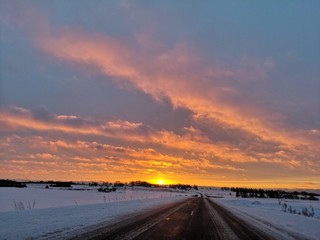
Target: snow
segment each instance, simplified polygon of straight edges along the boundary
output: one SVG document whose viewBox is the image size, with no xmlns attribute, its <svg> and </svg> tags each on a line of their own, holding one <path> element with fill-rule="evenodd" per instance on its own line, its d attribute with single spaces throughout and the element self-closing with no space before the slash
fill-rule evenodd
<svg viewBox="0 0 320 240">
<path fill-rule="evenodd" d="M 0 188 L 0 203 L 1 207 L 0 218 L 0 239 L 60 239 L 81 230 L 102 222 L 110 221 L 118 218 L 122 216 L 146 210 L 162 204 L 174 202 L 185 198 L 186 193 L 153 190 L 142 188 L 129 189 L 108 193 L 97 192 L 96 189 L 79 191 L 74 190 L 46 189 L 37 185 L 33 186 L 28 185 L 28 188 L 19 189 L 15 188 Z M 15 210 L 14 202 L 23 204 L 25 210 Z M 35 201 L 35 205 L 33 209 L 33 201 Z"/>
<path fill-rule="evenodd" d="M 282 231 L 287 232 L 289 236 L 296 238 L 315 239 L 319 239 L 320 233 L 320 201 L 298 200 L 281 200 L 280 205 L 278 199 L 258 198 L 239 198 L 235 197 L 235 193 L 227 191 L 216 190 L 203 190 L 203 193 L 206 193 L 216 197 L 210 199 L 220 204 L 229 209 L 241 218 L 252 223 L 254 225 L 263 223 L 265 225 L 271 226 L 276 229 Z M 310 213 L 311 209 L 314 209 L 314 217 L 306 217 L 297 213 L 301 213 L 303 208 L 307 208 Z M 290 205 L 292 210 L 296 209 L 296 214 L 283 211 L 283 203 L 287 204 L 287 210 Z"/>
<path fill-rule="evenodd" d="M 125 216 L 150 209 L 159 205 L 178 201 L 195 193 L 175 192 L 166 189 L 156 189 L 137 187 L 133 188 L 119 189 L 115 192 L 106 193 L 98 192 L 97 188 L 86 186 L 73 186 L 73 190 L 59 189 L 45 189 L 45 185 L 34 184 L 22 189 L 14 188 L 0 188 L 0 239 L 60 239 L 73 234 L 89 230 L 101 223 L 113 221 Z M 319 239 L 320 233 L 320 201 L 296 200 L 282 200 L 279 206 L 278 199 L 235 198 L 235 193 L 218 189 L 200 189 L 200 192 L 212 195 L 210 199 L 230 209 L 233 213 L 255 225 L 259 224 L 271 226 L 281 231 L 287 232 L 289 236 L 295 238 L 303 237 L 307 239 Z M 310 217 L 284 212 L 282 206 L 285 203 L 297 212 L 301 212 L 303 208 L 314 209 L 314 216 Z M 24 210 L 18 210 L 19 206 L 23 206 Z"/>
<path fill-rule="evenodd" d="M 27 188 L 0 188 L 0 212 L 12 211 L 16 210 L 14 205 L 21 202 L 25 209 L 32 207 L 35 202 L 35 209 L 50 208 L 69 206 L 73 206 L 114 202 L 143 199 L 162 198 L 178 196 L 182 194 L 170 191 L 161 191 L 157 189 L 151 189 L 147 191 L 147 189 L 142 187 L 134 187 L 133 191 L 131 187 L 127 187 L 126 190 L 121 189 L 114 192 L 108 193 L 98 192 L 96 187 L 91 187 L 84 185 L 76 185 L 72 186 L 72 190 L 56 188 L 45 189 L 46 184 L 29 184 Z"/>
</svg>

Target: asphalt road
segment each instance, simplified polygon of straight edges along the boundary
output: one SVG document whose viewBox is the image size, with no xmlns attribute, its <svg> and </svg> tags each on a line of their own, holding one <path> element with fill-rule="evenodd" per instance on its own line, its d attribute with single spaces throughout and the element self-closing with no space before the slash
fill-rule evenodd
<svg viewBox="0 0 320 240">
<path fill-rule="evenodd" d="M 92 239 L 96 240 L 109 239 L 121 239 L 150 240 L 156 239 L 177 240 L 190 239 L 194 240 L 209 239 L 221 239 L 226 240 L 230 239 L 245 240 L 262 240 L 287 239 L 273 232 L 271 233 L 257 226 L 251 225 L 233 214 L 229 211 L 203 196 L 190 199 L 177 203 L 165 206 L 143 214 L 138 215 L 108 226 L 83 234 L 71 239 Z"/>
</svg>

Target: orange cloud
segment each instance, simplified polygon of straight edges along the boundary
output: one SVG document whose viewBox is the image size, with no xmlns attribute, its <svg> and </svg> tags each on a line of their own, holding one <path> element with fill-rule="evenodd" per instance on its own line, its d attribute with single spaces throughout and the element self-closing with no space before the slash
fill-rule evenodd
<svg viewBox="0 0 320 240">
<path fill-rule="evenodd" d="M 232 143 L 224 142 L 212 142 L 206 134 L 193 127 L 185 128 L 184 133 L 179 135 L 172 132 L 163 130 L 157 131 L 153 129 L 149 128 L 148 132 L 143 131 L 139 131 L 140 126 L 146 128 L 142 123 L 134 123 L 126 121 L 95 121 L 82 119 L 76 116 L 59 116 L 51 114 L 51 119 L 37 119 L 33 117 L 31 112 L 25 109 L 15 108 L 16 113 L 8 111 L 4 111 L 0 112 L 1 119 L 0 124 L 10 126 L 9 132 L 15 131 L 32 130 L 43 132 L 63 132 L 64 134 L 86 136 L 100 136 L 109 139 L 120 140 L 124 144 L 129 143 L 134 146 L 145 147 L 138 151 L 130 148 L 119 146 L 115 147 L 107 144 L 101 144 L 97 142 L 89 143 L 85 141 L 77 141 L 75 145 L 62 140 L 45 142 L 51 148 L 56 150 L 67 149 L 78 149 L 88 153 L 90 149 L 95 149 L 114 154 L 118 157 L 132 160 L 137 159 L 141 161 L 150 161 L 154 163 L 159 162 L 158 166 L 169 166 L 171 163 L 171 168 L 180 165 L 187 167 L 191 164 L 197 162 L 205 163 L 211 162 L 209 168 L 216 169 L 220 168 L 229 169 L 243 169 L 241 165 L 249 162 L 253 163 L 268 162 L 285 166 L 290 168 L 307 167 L 302 161 L 314 162 L 319 152 L 315 151 L 312 146 L 300 148 L 294 145 L 285 145 L 277 146 L 274 150 L 270 151 L 270 147 L 268 142 L 249 142 L 243 147 L 235 147 Z M 73 126 L 72 123 L 64 121 L 66 119 L 78 119 L 82 124 Z M 14 137 L 5 142 L 0 142 L 0 146 L 10 146 L 12 140 L 19 137 Z M 160 148 L 166 153 L 161 153 L 157 152 L 156 148 Z M 38 147 L 40 143 L 35 143 L 34 147 Z M 248 148 L 248 144 L 252 145 Z M 265 152 L 264 148 L 269 152 Z M 94 155 L 98 155 L 95 151 Z"/>
<path fill-rule="evenodd" d="M 134 47 L 124 41 L 118 41 L 108 36 L 96 34 L 93 38 L 89 33 L 68 31 L 56 37 L 51 37 L 40 42 L 40 47 L 46 52 L 64 60 L 84 64 L 93 64 L 99 67 L 104 74 L 114 77 L 114 81 L 118 84 L 129 82 L 161 102 L 163 96 L 168 97 L 176 107 L 186 107 L 194 112 L 194 121 L 200 121 L 204 119 L 211 120 L 214 124 L 219 124 L 221 128 L 240 131 L 246 135 L 251 136 L 251 142 L 247 142 L 248 147 L 242 148 L 229 142 L 213 143 L 205 136 L 193 129 L 186 129 L 186 134 L 180 135 L 165 131 L 154 133 L 149 137 L 148 141 L 177 149 L 196 153 L 198 158 L 200 152 L 204 152 L 212 159 L 220 159 L 230 162 L 263 162 L 264 154 L 260 149 L 269 147 L 271 152 L 268 156 L 269 161 L 291 168 L 296 168 L 304 167 L 302 163 L 308 159 L 313 163 L 320 155 L 318 148 L 318 141 L 311 137 L 309 132 L 292 129 L 280 129 L 276 124 L 282 117 L 256 108 L 252 105 L 248 106 L 242 105 L 240 109 L 236 104 L 224 100 L 230 95 L 238 95 L 237 89 L 232 87 L 230 79 L 247 79 L 252 82 L 256 79 L 266 79 L 267 70 L 275 66 L 271 59 L 260 62 L 252 61 L 248 58 L 242 60 L 239 68 L 229 69 L 218 66 L 207 65 L 196 53 L 185 46 L 179 45 L 172 49 L 149 49 L 142 46 Z M 281 145 L 290 150 L 287 157 L 282 156 L 281 161 L 274 154 Z M 273 151 L 270 144 L 277 145 Z M 239 136 L 234 134 L 234 138 Z M 240 149 L 235 151 L 231 149 Z"/>
<path fill-rule="evenodd" d="M 123 139 L 123 140 L 158 144 L 182 150 L 200 149 L 193 147 L 198 142 L 205 144 L 210 145 L 209 141 L 205 136 L 201 136 L 201 133 L 196 134 L 194 129 L 192 135 L 189 130 L 188 130 L 186 135 L 177 135 L 172 132 L 164 131 L 155 131 L 151 129 L 148 133 L 136 131 L 142 126 L 142 123 L 134 123 L 126 121 L 110 121 L 106 122 L 102 121 L 87 121 L 88 123 L 83 124 L 79 127 L 60 120 L 71 119 L 65 115 L 62 119 L 61 116 L 55 116 L 51 119 L 49 121 L 41 119 L 37 119 L 32 116 L 31 112 L 25 109 L 16 108 L 20 111 L 18 114 L 7 111 L 1 111 L 0 114 L 1 119 L 0 124 L 2 124 L 10 127 L 10 131 L 14 130 L 29 129 L 40 131 L 47 131 L 52 132 L 52 131 L 68 133 L 69 134 L 96 135 L 116 139 Z M 71 116 L 72 119 L 79 118 L 75 116 Z M 86 120 L 82 121 L 86 122 Z"/>
<path fill-rule="evenodd" d="M 91 120 L 81 119 L 75 116 L 59 116 L 53 115 L 50 120 L 38 119 L 33 116 L 29 110 L 25 109 L 18 108 L 14 108 L 14 110 L 19 112 L 0 111 L 0 123 L 9 131 L 23 129 L 31 129 L 39 131 L 54 131 L 67 133 L 72 134 L 97 135 L 112 138 L 117 138 L 117 135 L 124 135 L 129 134 L 128 137 L 129 140 L 134 140 L 139 141 L 140 138 L 138 130 L 139 126 L 141 126 L 141 123 L 131 123 L 127 121 L 105 122 L 98 122 L 100 121 L 92 122 Z M 65 121 L 66 120 L 72 120 L 77 119 L 82 122 L 80 125 Z"/>
<path fill-rule="evenodd" d="M 123 166 L 137 172 L 158 172 L 163 169 L 168 169 L 168 173 L 177 171 L 190 173 L 196 168 L 200 175 L 210 171 L 239 171 L 248 174 L 248 164 L 272 164 L 292 170 L 302 169 L 306 166 L 313 166 L 313 169 L 319 169 L 318 161 L 320 154 L 318 147 L 319 142 L 313 138 L 319 136 L 319 129 L 312 129 L 308 131 L 281 129 L 274 123 L 281 120 L 281 116 L 269 113 L 252 105 L 239 105 L 229 100 L 241 94 L 234 85 L 239 84 L 249 84 L 258 80 L 265 80 L 269 69 L 276 64 L 270 59 L 258 60 L 247 57 L 241 58 L 238 66 L 224 66 L 220 62 L 209 63 L 188 46 L 183 44 L 177 44 L 169 50 L 158 43 L 153 45 L 152 38 L 141 37 L 137 42 L 112 37 L 102 34 L 64 28 L 55 28 L 50 25 L 45 15 L 37 11 L 28 9 L 33 18 L 25 22 L 15 19 L 26 29 L 30 28 L 36 42 L 43 51 L 67 62 L 93 65 L 106 75 L 112 77 L 115 84 L 123 84 L 128 83 L 161 101 L 164 97 L 169 98 L 175 107 L 186 107 L 194 113 L 193 120 L 199 122 L 206 120 L 231 134 L 233 138 L 239 138 L 238 142 L 224 141 L 213 141 L 206 133 L 195 126 L 186 126 L 183 133 L 179 134 L 164 130 L 159 131 L 149 128 L 147 132 L 140 131 L 143 124 L 120 120 L 112 121 L 85 119 L 71 115 L 52 115 L 49 120 L 40 119 L 33 116 L 30 110 L 16 107 L 15 112 L 0 111 L 0 124 L 3 132 L 12 133 L 27 130 L 38 132 L 52 132 L 83 137 L 92 136 L 119 140 L 135 147 L 112 146 L 104 143 L 83 141 L 71 142 L 59 138 L 54 141 L 38 141 L 52 148 L 52 153 L 43 151 L 32 156 L 50 159 L 45 153 L 54 155 L 55 149 L 62 151 L 63 156 L 78 163 L 82 170 L 90 166 L 94 167 L 110 163 L 112 167 L 104 166 L 103 171 L 110 172 L 115 169 L 122 172 Z M 13 142 L 1 141 L 0 147 L 12 146 Z M 69 173 L 76 174 L 76 169 L 71 166 Z M 90 173 L 94 174 L 95 170 L 90 168 Z M 0 152 L 3 158 L 8 156 Z M 77 154 L 71 155 L 74 150 Z M 64 173 L 68 173 L 60 169 Z"/>
<path fill-rule="evenodd" d="M 256 108 L 252 105 L 239 107 L 224 100 L 231 95 L 238 94 L 237 89 L 233 88 L 231 79 L 265 79 L 268 69 L 273 67 L 274 63 L 269 59 L 261 62 L 253 61 L 248 58 L 242 59 L 238 68 L 232 69 L 208 64 L 186 46 L 178 45 L 172 49 L 148 49 L 148 45 L 134 45 L 126 41 L 99 34 L 95 34 L 69 29 L 66 31 L 60 31 L 57 36 L 49 36 L 40 40 L 39 45 L 44 51 L 57 57 L 68 61 L 83 64 L 93 64 L 99 67 L 106 75 L 114 77 L 114 81 L 119 84 L 129 82 L 145 92 L 152 95 L 156 99 L 161 100 L 164 96 L 169 98 L 176 107 L 180 106 L 185 107 L 193 111 L 196 119 L 207 118 L 217 122 L 225 128 L 236 128 L 267 141 L 274 141 L 287 144 L 299 144 L 315 145 L 316 143 L 308 138 L 305 132 L 281 131 L 271 121 L 275 116 Z"/>
<path fill-rule="evenodd" d="M 203 155 L 201 160 L 196 157 L 203 151 L 200 146 L 202 144 L 193 140 L 189 136 L 183 137 L 179 137 L 172 133 L 158 132 L 155 131 L 151 133 L 151 137 L 139 139 L 139 145 L 130 147 L 117 146 L 99 142 L 82 140 L 72 141 L 67 139 L 74 134 L 86 135 L 86 131 L 80 128 L 78 133 L 73 129 L 72 131 L 64 131 L 68 128 L 51 120 L 47 126 L 45 121 L 35 120 L 30 116 L 29 111 L 25 110 L 19 116 L 20 121 L 29 123 L 34 121 L 38 124 L 33 124 L 21 125 L 20 122 L 10 120 L 19 118 L 13 114 L 8 114 L 0 113 L 5 117 L 7 124 L 11 125 L 15 132 L 23 132 L 26 130 L 31 130 L 35 131 L 33 136 L 21 137 L 15 134 L 8 137 L 0 142 L 1 153 L 4 160 L 1 164 L 4 170 L 11 168 L 18 171 L 17 165 L 26 172 L 38 170 L 46 172 L 45 165 L 50 166 L 51 171 L 51 175 L 61 176 L 66 173 L 66 167 L 80 176 L 84 176 L 82 173 L 85 169 L 101 177 L 103 172 L 114 172 L 108 175 L 130 172 L 137 174 L 147 175 L 153 177 L 160 175 L 192 174 L 195 170 L 201 172 L 209 174 L 213 170 L 219 169 L 227 171 L 236 171 L 241 169 L 236 166 L 231 166 L 232 163 L 225 165 L 207 160 Z M 131 124 L 125 121 L 117 121 L 115 129 L 121 132 L 123 128 L 118 126 L 119 123 L 124 122 L 125 128 L 135 128 L 141 124 Z M 135 142 L 128 142 L 128 139 L 133 139 L 128 135 L 122 135 L 114 132 L 117 139 L 125 138 L 130 145 Z M 160 151 L 155 148 L 142 148 L 141 145 L 153 145 L 167 147 Z M 62 131 L 64 135 L 54 134 L 55 138 L 61 136 L 65 139 L 53 140 L 47 137 L 54 133 Z M 185 154 L 184 152 L 189 149 L 192 154 Z M 50 135 L 43 134 L 43 131 L 48 131 Z M 180 145 L 174 142 L 175 140 L 180 141 Z M 38 128 L 39 123 L 44 127 Z M 23 114 L 28 121 L 24 121 Z M 16 149 L 10 153 L 9 149 Z M 200 136 L 196 140 L 200 142 Z M 170 142 L 167 138 L 173 138 Z M 40 133 L 41 137 L 36 135 Z M 92 135 L 91 131 L 88 135 Z"/>
<path fill-rule="evenodd" d="M 74 180 L 84 179 L 89 180 L 100 180 L 104 179 L 111 180 L 135 180 L 136 178 L 146 180 L 156 178 L 160 176 L 165 177 L 172 176 L 169 178 L 178 181 L 186 181 L 192 183 L 193 179 L 198 179 L 196 182 L 200 181 L 199 179 L 211 179 L 211 181 L 223 182 L 221 176 L 223 176 L 230 181 L 237 179 L 241 182 L 253 175 L 259 174 L 259 170 L 255 167 L 261 164 L 266 164 L 272 168 L 273 174 L 282 175 L 290 170 L 290 175 L 307 173 L 309 177 L 316 176 L 317 171 L 311 171 L 311 167 L 318 170 L 320 165 L 313 162 L 302 164 L 299 160 L 290 160 L 290 154 L 286 154 L 287 159 L 281 157 L 285 153 L 281 152 L 274 155 L 281 155 L 274 159 L 270 156 L 266 155 L 258 161 L 253 162 L 253 166 L 251 169 L 246 166 L 247 161 L 241 162 L 236 161 L 234 162 L 227 159 L 213 159 L 210 148 L 207 153 L 200 153 L 201 141 L 197 146 L 196 142 L 190 142 L 190 145 L 195 145 L 189 152 L 177 151 L 170 152 L 171 149 L 141 148 L 141 145 L 128 147 L 107 144 L 99 141 L 75 140 L 68 139 L 68 135 L 63 134 L 65 140 L 52 138 L 52 133 L 48 136 L 42 134 L 42 137 L 34 136 L 27 136 L 21 137 L 17 135 L 13 135 L 3 139 L 0 142 L 2 160 L 0 164 L 2 170 L 6 170 L 3 176 L 14 176 L 17 172 L 32 173 L 39 177 L 43 176 L 63 179 Z M 259 177 L 255 176 L 256 181 L 260 181 Z M 11 152 L 10 149 L 15 149 L 15 152 Z M 209 144 L 202 149 L 203 152 Z M 165 143 L 167 147 L 171 143 Z M 207 180 L 200 180 L 207 183 Z M 189 178 L 185 179 L 186 174 Z M 130 179 L 127 178 L 129 173 Z"/>
</svg>

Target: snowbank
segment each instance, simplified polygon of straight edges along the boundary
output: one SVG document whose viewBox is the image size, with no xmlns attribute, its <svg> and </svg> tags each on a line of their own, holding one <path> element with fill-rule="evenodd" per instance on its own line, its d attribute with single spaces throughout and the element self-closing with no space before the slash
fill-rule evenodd
<svg viewBox="0 0 320 240">
<path fill-rule="evenodd" d="M 263 223 L 274 227 L 279 230 L 283 230 L 291 233 L 291 236 L 304 237 L 307 239 L 319 239 L 320 233 L 320 201 L 298 200 L 281 200 L 280 203 L 278 199 L 242 198 L 236 198 L 235 193 L 231 193 L 227 191 L 211 190 L 207 190 L 203 192 L 205 193 L 221 197 L 219 198 L 212 198 L 212 200 L 224 206 L 240 217 L 257 224 L 257 222 Z M 310 212 L 312 208 L 314 212 L 314 217 L 306 217 L 301 214 L 303 208 L 307 208 Z M 296 214 L 290 213 L 288 211 L 289 205 L 292 210 L 296 210 Z M 287 206 L 286 212 L 284 212 L 283 204 L 285 203 Z"/>
<path fill-rule="evenodd" d="M 110 221 L 122 216 L 134 213 L 152 208 L 162 204 L 174 202 L 180 200 L 186 196 L 186 194 L 164 191 L 147 191 L 142 189 L 121 191 L 109 193 L 101 193 L 94 191 L 76 191 L 53 189 L 47 189 L 36 187 L 31 187 L 23 189 L 11 188 L 0 188 L 0 203 L 1 207 L 0 218 L 0 235 L 1 239 L 42 239 L 55 238 L 60 239 L 78 230 L 103 222 Z M 23 203 L 25 210 L 15 210 L 14 203 Z M 33 201 L 35 201 L 35 207 L 33 208 Z"/>
<path fill-rule="evenodd" d="M 0 188 L 0 212 L 12 211 L 16 210 L 15 205 L 20 204 L 22 208 L 27 209 L 33 208 L 36 209 L 51 208 L 69 206 L 75 206 L 93 204 L 134 200 L 143 199 L 152 199 L 174 197 L 182 194 L 181 193 L 173 192 L 168 190 L 166 191 L 157 189 L 153 189 L 141 187 L 135 187 L 133 191 L 129 186 L 126 190 L 119 189 L 115 192 L 106 193 L 98 192 L 96 187 L 91 187 L 84 185 L 75 185 L 71 190 L 56 188 L 45 189 L 46 184 L 29 184 L 27 188 Z"/>
</svg>

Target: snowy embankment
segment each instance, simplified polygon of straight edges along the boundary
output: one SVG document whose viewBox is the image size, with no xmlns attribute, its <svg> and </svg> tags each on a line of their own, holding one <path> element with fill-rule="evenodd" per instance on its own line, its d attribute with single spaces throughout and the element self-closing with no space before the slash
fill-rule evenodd
<svg viewBox="0 0 320 240">
<path fill-rule="evenodd" d="M 192 193 L 171 192 L 165 189 L 160 190 L 156 189 L 135 187 L 119 190 L 115 192 L 105 193 L 98 192 L 96 188 L 85 186 L 74 186 L 73 190 L 45 189 L 45 185 L 36 184 L 21 189 L 15 188 L 0 188 L 0 239 L 59 239 L 89 230 L 101 223 L 115 220 L 125 216 L 147 210 L 160 205 L 181 200 Z M 290 237 L 307 239 L 319 239 L 320 233 L 320 201 L 296 200 L 282 200 L 279 205 L 278 199 L 236 198 L 234 193 L 217 189 L 201 189 L 202 193 L 211 195 L 214 201 L 230 209 L 233 213 L 255 225 L 261 224 L 275 228 L 281 231 L 288 232 Z M 314 212 L 314 217 L 303 216 L 302 211 L 307 208 L 309 212 Z M 288 206 L 285 213 L 283 208 L 284 202 Z M 289 206 L 292 213 L 288 212 Z"/>
<path fill-rule="evenodd" d="M 281 231 L 287 232 L 289 236 L 295 239 L 312 239 L 316 240 L 319 239 L 320 233 L 320 201 L 298 200 L 283 200 L 263 198 L 264 199 L 256 198 L 236 198 L 235 193 L 231 193 L 227 191 L 213 190 L 207 190 L 202 192 L 215 196 L 212 200 L 224 206 L 238 216 L 243 219 L 250 222 L 254 225 L 261 224 L 274 228 Z M 309 213 L 313 211 L 314 213 L 313 218 L 302 215 L 303 209 L 307 209 Z M 285 203 L 287 206 L 286 213 L 284 207 Z M 289 206 L 291 209 L 291 214 L 288 210 Z"/>
<path fill-rule="evenodd" d="M 140 188 L 123 190 L 109 193 L 100 193 L 95 190 L 70 190 L 46 189 L 32 186 L 27 188 L 22 189 L 12 188 L 0 188 L 0 239 L 42 239 L 55 238 L 60 239 L 76 232 L 81 231 L 85 228 L 89 230 L 91 226 L 116 219 L 122 216 L 143 211 L 157 206 L 162 204 L 175 202 L 187 196 L 183 193 L 164 191 L 152 191 Z"/>
</svg>

